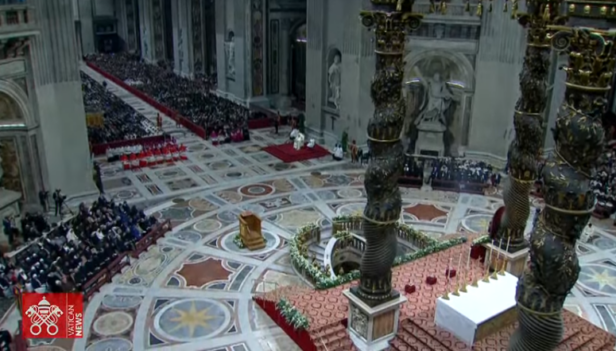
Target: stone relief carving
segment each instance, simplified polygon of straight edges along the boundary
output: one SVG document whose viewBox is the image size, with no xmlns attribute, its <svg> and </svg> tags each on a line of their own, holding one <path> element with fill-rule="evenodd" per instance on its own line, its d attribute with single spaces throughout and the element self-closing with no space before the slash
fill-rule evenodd
<svg viewBox="0 0 616 351">
<path fill-rule="evenodd" d="M 336 109 L 338 110 L 340 106 L 341 88 L 341 52 L 337 49 L 333 49 L 329 56 L 331 57 L 328 68 L 328 98 L 327 96 L 328 105 L 332 105 Z"/>
<path fill-rule="evenodd" d="M 367 339 L 368 325 L 368 316 L 356 307 L 351 307 L 351 328 L 359 335 L 365 339 Z"/>
<path fill-rule="evenodd" d="M 229 31 L 228 37 L 225 43 L 225 49 L 226 71 L 226 78 L 234 80 L 235 78 L 236 67 L 235 62 L 235 52 L 234 33 L 233 31 Z"/>
<path fill-rule="evenodd" d="M 23 114 L 16 101 L 8 95 L 0 92 L 0 122 L 4 121 L 23 120 Z"/>
<path fill-rule="evenodd" d="M 0 187 L 22 193 L 22 187 L 19 163 L 19 159 L 16 144 L 14 138 L 2 138 L 0 141 L 0 156 L 2 172 L 2 179 L 0 182 Z"/>
</svg>

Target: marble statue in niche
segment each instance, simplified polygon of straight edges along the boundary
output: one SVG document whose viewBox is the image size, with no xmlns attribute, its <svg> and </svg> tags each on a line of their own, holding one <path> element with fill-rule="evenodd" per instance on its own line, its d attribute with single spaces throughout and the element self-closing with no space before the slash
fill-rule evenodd
<svg viewBox="0 0 616 351">
<path fill-rule="evenodd" d="M 328 70 L 328 104 L 330 104 L 338 110 L 340 107 L 341 85 L 341 54 L 339 50 L 333 49 L 331 54 L 332 58 Z"/>
<path fill-rule="evenodd" d="M 5 93 L 0 93 L 0 122 L 3 121 L 22 120 L 23 116 L 20 109 L 17 105 L 16 101 Z"/>
<path fill-rule="evenodd" d="M 433 156 L 451 156 L 455 138 L 452 126 L 459 113 L 458 108 L 460 104 L 461 91 L 464 87 L 463 83 L 456 80 L 459 74 L 457 65 L 446 57 L 436 56 L 419 61 L 411 70 L 412 79 L 408 80 L 409 114 L 405 130 L 408 140 L 407 153 L 416 154 L 427 154 Z"/>
<path fill-rule="evenodd" d="M 0 140 L 0 168 L 2 168 L 2 174 L 0 182 L 0 188 L 5 188 L 9 190 L 15 191 L 21 194 L 22 192 L 22 187 L 19 163 L 19 159 L 15 142 L 13 138 L 4 138 Z"/>
<path fill-rule="evenodd" d="M 226 77 L 230 79 L 235 79 L 236 70 L 235 59 L 235 52 L 234 33 L 233 31 L 229 31 L 228 37 L 225 43 L 225 49 L 226 71 Z"/>
<path fill-rule="evenodd" d="M 444 37 L 445 31 L 446 26 L 443 24 L 435 24 L 434 29 L 434 37 L 437 39 L 441 39 Z"/>
</svg>

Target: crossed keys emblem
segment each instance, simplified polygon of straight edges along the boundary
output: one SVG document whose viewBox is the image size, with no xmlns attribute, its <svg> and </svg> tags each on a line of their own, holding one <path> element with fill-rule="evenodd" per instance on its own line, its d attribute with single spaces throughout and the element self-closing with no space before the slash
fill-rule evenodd
<svg viewBox="0 0 616 351">
<path fill-rule="evenodd" d="M 34 335 L 39 335 L 42 331 L 42 326 L 46 325 L 47 333 L 51 336 L 58 334 L 59 329 L 57 325 L 58 319 L 63 313 L 58 306 L 52 305 L 44 298 L 36 305 L 31 306 L 27 309 L 25 314 L 29 317 L 31 323 L 30 332 Z"/>
</svg>

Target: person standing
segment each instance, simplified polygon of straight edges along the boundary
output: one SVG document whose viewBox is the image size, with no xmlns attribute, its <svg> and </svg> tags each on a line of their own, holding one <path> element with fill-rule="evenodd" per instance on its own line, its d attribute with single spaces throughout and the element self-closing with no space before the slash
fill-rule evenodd
<svg viewBox="0 0 616 351">
<path fill-rule="evenodd" d="M 281 119 L 280 111 L 277 111 L 277 115 L 274 121 L 275 133 L 278 134 L 279 127 Z"/>
<path fill-rule="evenodd" d="M 96 162 L 94 162 L 94 179 L 96 186 L 98 189 L 100 194 L 102 195 L 106 194 L 104 192 L 104 187 L 103 185 L 100 164 Z"/>
<path fill-rule="evenodd" d="M 14 238 L 13 234 L 12 222 L 10 216 L 6 216 L 3 220 L 3 227 L 5 235 L 8 237 L 8 241 L 10 246 L 14 245 L 13 244 Z"/>
<path fill-rule="evenodd" d="M 43 209 L 43 212 L 46 213 L 49 211 L 48 196 L 48 191 L 44 190 L 46 189 L 41 189 L 43 190 L 40 190 L 38 195 L 39 197 L 39 202 Z"/>
<path fill-rule="evenodd" d="M 64 201 L 64 197 L 62 194 L 60 189 L 56 189 L 56 190 L 53 195 L 53 197 L 55 205 L 55 215 L 58 216 L 62 217 L 62 208 Z"/>
</svg>

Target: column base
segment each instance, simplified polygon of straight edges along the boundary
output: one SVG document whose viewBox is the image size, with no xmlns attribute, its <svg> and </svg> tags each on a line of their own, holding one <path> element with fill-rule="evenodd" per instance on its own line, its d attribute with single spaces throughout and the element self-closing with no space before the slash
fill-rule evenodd
<svg viewBox="0 0 616 351">
<path fill-rule="evenodd" d="M 372 307 L 368 305 L 357 296 L 347 289 L 343 293 L 345 297 L 349 300 L 348 332 L 355 347 L 362 351 L 379 351 L 387 349 L 391 340 L 395 337 L 398 329 L 401 305 L 407 301 L 407 298 L 399 294 L 396 298 Z"/>
<path fill-rule="evenodd" d="M 501 270 L 504 265 L 505 271 L 519 278 L 523 274 L 528 256 L 529 256 L 529 248 L 527 247 L 514 252 L 509 252 L 504 249 L 497 247 L 499 246 L 488 243 L 483 245 L 486 249 L 486 253 L 492 251 L 491 258 L 489 263 L 491 268 L 495 270 Z"/>
</svg>

